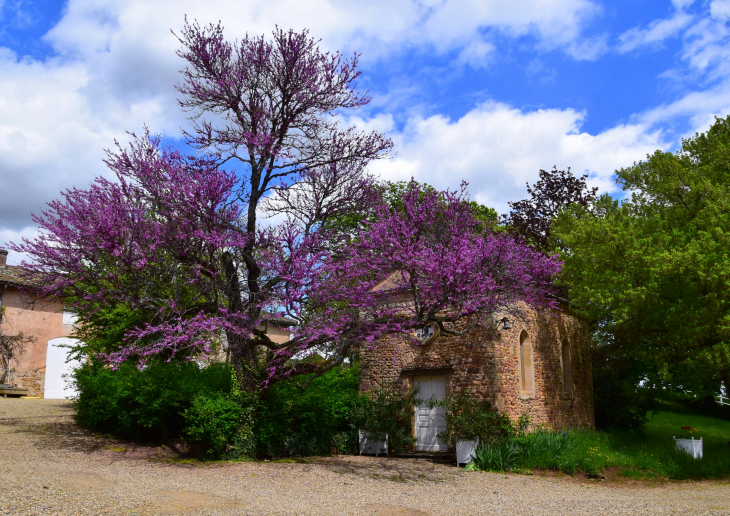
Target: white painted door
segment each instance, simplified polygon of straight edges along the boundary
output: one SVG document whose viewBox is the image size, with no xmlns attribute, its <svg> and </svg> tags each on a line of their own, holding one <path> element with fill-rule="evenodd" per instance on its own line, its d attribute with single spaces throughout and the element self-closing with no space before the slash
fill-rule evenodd
<svg viewBox="0 0 730 516">
<path fill-rule="evenodd" d="M 423 451 L 447 451 L 448 445 L 437 437 L 438 433 L 446 430 L 445 407 L 434 407 L 429 409 L 425 402 L 416 407 L 416 450 Z M 415 386 L 420 389 L 418 398 L 425 401 L 433 397 L 439 400 L 444 400 L 446 395 L 446 378 L 442 376 L 415 377 Z"/>
<path fill-rule="evenodd" d="M 75 345 L 79 342 L 75 339 L 63 337 L 50 340 L 47 347 L 46 370 L 44 390 L 44 398 L 49 399 L 64 399 L 72 397 L 76 395 L 76 391 L 70 385 L 70 376 L 74 369 L 78 368 L 81 364 L 77 361 L 66 362 L 69 350 L 69 348 L 61 346 Z"/>
</svg>

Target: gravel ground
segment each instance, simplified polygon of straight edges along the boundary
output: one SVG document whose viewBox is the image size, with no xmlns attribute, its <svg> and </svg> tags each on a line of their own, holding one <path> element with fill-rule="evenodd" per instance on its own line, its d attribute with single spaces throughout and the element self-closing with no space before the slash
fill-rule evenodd
<svg viewBox="0 0 730 516">
<path fill-rule="evenodd" d="M 558 476 L 548 477 L 469 472 L 423 460 L 367 457 L 334 457 L 298 463 L 238 463 L 188 464 L 170 459 L 175 455 L 169 448 L 141 447 L 92 435 L 73 425 L 70 401 L 22 399 L 0 399 L 0 514 L 37 515 L 197 514 L 206 515 L 355 515 L 396 516 L 506 514 L 514 515 L 581 514 L 641 515 L 645 514 L 730 515 L 730 482 L 644 484 L 591 481 Z"/>
</svg>

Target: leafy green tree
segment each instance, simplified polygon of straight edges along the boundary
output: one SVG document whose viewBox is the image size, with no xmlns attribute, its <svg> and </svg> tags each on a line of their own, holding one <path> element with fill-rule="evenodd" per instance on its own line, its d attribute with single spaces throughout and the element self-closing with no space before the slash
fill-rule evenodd
<svg viewBox="0 0 730 516">
<path fill-rule="evenodd" d="M 255 432 L 259 456 L 328 455 L 334 451 L 355 453 L 357 449 L 357 429 L 351 414 L 367 403 L 367 398 L 358 392 L 359 365 L 355 363 L 350 367 L 339 367 L 312 379 L 304 390 L 299 385 L 300 378 L 291 378 L 275 384 L 262 394 L 255 423 Z"/>
<path fill-rule="evenodd" d="M 682 140 L 682 149 L 675 153 L 658 151 L 632 166 L 617 171 L 617 182 L 629 196 L 622 203 L 603 195 L 592 209 L 576 204 L 558 216 L 552 228 L 553 243 L 560 251 L 565 262 L 563 279 L 569 288 L 571 301 L 580 312 L 611 338 L 609 345 L 619 345 L 642 357 L 650 357 L 659 368 L 669 369 L 686 360 L 696 360 L 703 356 L 714 361 L 716 369 L 715 381 L 721 379 L 730 390 L 730 364 L 727 352 L 730 334 L 730 122 L 729 118 L 718 119 L 708 132 Z"/>
</svg>

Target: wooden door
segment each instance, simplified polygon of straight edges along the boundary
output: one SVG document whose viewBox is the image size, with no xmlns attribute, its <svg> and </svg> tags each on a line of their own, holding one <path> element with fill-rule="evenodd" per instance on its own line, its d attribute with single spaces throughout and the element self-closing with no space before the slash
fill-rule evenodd
<svg viewBox="0 0 730 516">
<path fill-rule="evenodd" d="M 446 378 L 442 376 L 415 377 L 415 386 L 421 390 L 417 397 L 425 402 L 415 407 L 416 433 L 416 451 L 447 451 L 448 445 L 437 437 L 438 433 L 446 430 L 445 407 L 434 407 L 429 409 L 425 401 L 432 397 L 438 400 L 444 400 L 446 395 Z"/>
</svg>

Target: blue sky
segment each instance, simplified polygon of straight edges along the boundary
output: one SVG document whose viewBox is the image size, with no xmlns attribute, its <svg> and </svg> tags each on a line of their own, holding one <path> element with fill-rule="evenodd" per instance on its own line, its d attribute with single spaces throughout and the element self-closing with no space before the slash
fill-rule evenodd
<svg viewBox="0 0 730 516">
<path fill-rule="evenodd" d="M 104 175 L 103 150 L 145 124 L 174 144 L 186 117 L 176 108 L 174 86 L 182 63 L 174 54 L 178 45 L 170 30 L 180 30 L 185 14 L 204 23 L 222 21 L 230 38 L 268 32 L 275 26 L 309 29 L 325 49 L 362 53 L 362 86 L 369 88 L 374 98 L 367 108 L 344 116 L 344 122 L 385 131 L 396 141 L 396 158 L 374 164 L 370 170 L 383 178 L 397 180 L 413 177 L 441 188 L 456 188 L 462 179 L 468 180 L 473 198 L 504 212 L 508 201 L 525 197 L 525 181 L 535 182 L 540 168 L 571 167 L 577 173 L 589 173 L 591 185 L 617 196 L 612 173 L 657 149 L 676 150 L 681 138 L 707 129 L 715 116 L 730 115 L 730 0 L 621 1 L 579 0 L 381 0 L 212 0 L 202 3 L 189 0 L 74 0 L 68 1 L 0 0 L 0 220 L 0 243 L 35 233 L 30 216 L 65 188 L 86 186 L 95 176 Z"/>
</svg>

